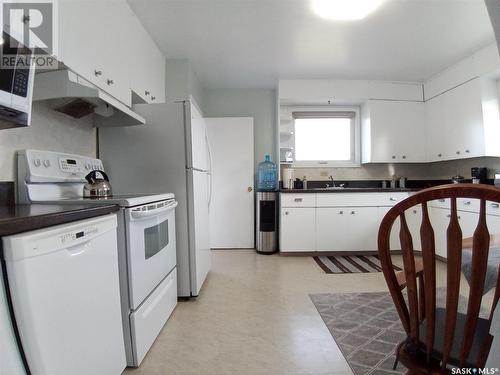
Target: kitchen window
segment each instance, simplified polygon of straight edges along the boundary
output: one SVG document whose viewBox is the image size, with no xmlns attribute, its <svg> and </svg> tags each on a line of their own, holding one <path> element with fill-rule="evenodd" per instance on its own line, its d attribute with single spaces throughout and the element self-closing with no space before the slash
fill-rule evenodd
<svg viewBox="0 0 500 375">
<path fill-rule="evenodd" d="M 356 107 L 334 111 L 317 112 L 313 111 L 301 112 L 293 112 L 295 141 L 295 157 L 294 166 L 302 166 L 306 167 L 319 166 L 359 166 L 359 111 Z"/>
</svg>

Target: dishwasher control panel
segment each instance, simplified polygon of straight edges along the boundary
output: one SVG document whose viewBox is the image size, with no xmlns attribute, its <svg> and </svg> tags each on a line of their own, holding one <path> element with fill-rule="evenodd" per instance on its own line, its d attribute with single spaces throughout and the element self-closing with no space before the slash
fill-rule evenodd
<svg viewBox="0 0 500 375">
<path fill-rule="evenodd" d="M 89 227 L 81 229 L 77 231 L 67 232 L 69 233 L 64 233 L 59 236 L 61 244 L 71 246 L 72 242 L 76 242 L 78 240 L 85 238 L 85 239 L 93 235 L 98 234 L 99 230 L 98 230 L 97 226 L 89 226 Z"/>
</svg>

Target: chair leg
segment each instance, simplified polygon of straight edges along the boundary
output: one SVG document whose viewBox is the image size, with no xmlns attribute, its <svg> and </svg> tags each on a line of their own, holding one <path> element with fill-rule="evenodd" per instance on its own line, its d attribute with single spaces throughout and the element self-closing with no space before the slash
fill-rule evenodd
<svg viewBox="0 0 500 375">
<path fill-rule="evenodd" d="M 396 370 L 397 366 L 399 362 L 399 358 L 401 346 L 406 342 L 404 341 L 397 345 L 395 352 L 396 356 L 393 366 L 393 370 Z"/>
</svg>

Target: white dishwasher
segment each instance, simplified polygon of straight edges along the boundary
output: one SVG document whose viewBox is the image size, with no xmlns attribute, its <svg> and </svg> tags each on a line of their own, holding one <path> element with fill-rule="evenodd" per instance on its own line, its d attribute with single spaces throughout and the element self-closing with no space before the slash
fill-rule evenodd
<svg viewBox="0 0 500 375">
<path fill-rule="evenodd" d="M 3 254 L 16 325 L 20 336 L 22 347 L 31 374 L 71 375 L 76 374 L 121 374 L 126 365 L 121 315 L 117 252 L 117 219 L 115 214 L 99 217 L 14 235 L 3 238 Z"/>
</svg>

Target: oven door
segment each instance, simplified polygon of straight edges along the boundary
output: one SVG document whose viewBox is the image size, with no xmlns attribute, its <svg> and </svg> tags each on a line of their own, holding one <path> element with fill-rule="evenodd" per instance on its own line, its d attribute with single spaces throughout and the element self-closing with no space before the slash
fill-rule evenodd
<svg viewBox="0 0 500 375">
<path fill-rule="evenodd" d="M 175 215 L 175 208 L 178 204 L 174 199 L 125 209 L 127 241 L 127 254 L 129 278 L 129 293 L 131 309 L 135 310 L 172 270 L 176 265 Z"/>
</svg>

